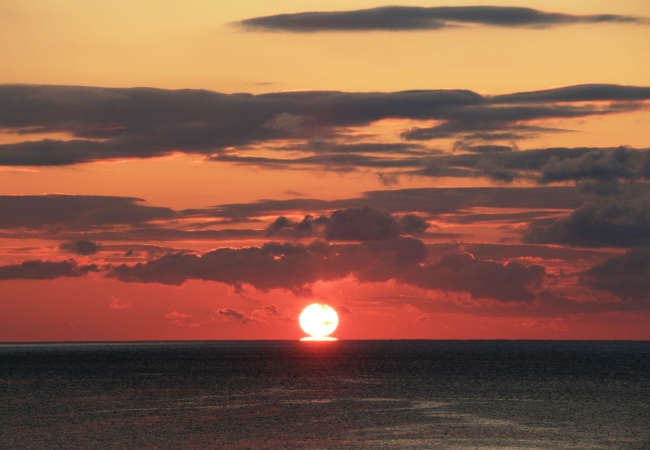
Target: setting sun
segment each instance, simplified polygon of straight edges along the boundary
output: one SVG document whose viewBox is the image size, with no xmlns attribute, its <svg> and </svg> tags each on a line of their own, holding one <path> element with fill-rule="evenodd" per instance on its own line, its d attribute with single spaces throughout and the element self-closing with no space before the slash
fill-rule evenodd
<svg viewBox="0 0 650 450">
<path fill-rule="evenodd" d="M 301 340 L 335 340 L 337 339 L 329 336 L 338 327 L 338 316 L 335 310 L 326 304 L 315 303 L 308 306 L 304 309 L 299 318 L 300 327 L 311 337 L 302 338 Z"/>
</svg>

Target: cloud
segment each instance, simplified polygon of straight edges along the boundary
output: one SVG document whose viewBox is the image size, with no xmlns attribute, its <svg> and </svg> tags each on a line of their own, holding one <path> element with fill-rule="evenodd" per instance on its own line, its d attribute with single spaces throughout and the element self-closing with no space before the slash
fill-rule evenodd
<svg viewBox="0 0 650 450">
<path fill-rule="evenodd" d="M 271 169 L 286 169 L 324 168 L 330 171 L 346 172 L 363 169 L 396 169 L 391 173 L 378 172 L 379 177 L 385 177 L 388 185 L 400 175 L 416 175 L 430 177 L 456 177 L 461 178 L 486 177 L 497 181 L 510 182 L 519 179 L 531 180 L 541 184 L 566 181 L 597 180 L 637 180 L 650 178 L 650 150 L 625 147 L 607 148 L 546 148 L 518 151 L 511 146 L 488 144 L 476 146 L 461 139 L 454 144 L 455 154 L 435 153 L 423 156 L 402 156 L 381 157 L 370 155 L 335 153 L 293 158 L 281 158 L 246 156 L 223 154 L 212 157 L 214 161 L 232 162 Z"/>
<path fill-rule="evenodd" d="M 248 284 L 263 292 L 272 289 L 287 289 L 300 293 L 306 285 L 313 282 L 320 276 L 324 278 L 344 276 L 347 270 L 342 267 L 338 272 L 325 261 L 331 250 L 327 245 L 316 242 L 307 246 L 298 244 L 267 243 L 260 247 L 252 247 L 237 249 L 223 248 L 208 252 L 200 256 L 192 254 L 172 253 L 151 261 L 130 266 L 124 265 L 112 268 L 108 275 L 129 282 L 157 283 L 179 285 L 190 279 L 201 279 L 222 282 L 241 290 L 242 284 Z M 327 275 L 333 271 L 338 275 Z"/>
<path fill-rule="evenodd" d="M 398 213 L 432 215 L 450 214 L 474 207 L 520 208 L 531 209 L 576 209 L 585 201 L 595 197 L 572 186 L 545 186 L 543 187 L 496 187 L 422 188 L 383 190 L 365 192 L 362 197 L 329 201 L 302 198 L 285 200 L 264 200 L 252 203 L 221 204 L 204 213 L 223 218 L 245 218 L 299 211 L 321 212 L 356 207 L 370 207 L 393 214 Z"/>
<path fill-rule="evenodd" d="M 646 246 L 632 250 L 622 255 L 611 258 L 602 265 L 595 266 L 583 274 L 583 282 L 590 287 L 611 292 L 624 299 L 641 299 L 647 301 L 650 296 L 650 247 Z"/>
<path fill-rule="evenodd" d="M 615 180 L 628 181 L 650 179 L 650 151 L 643 149 L 639 150 L 625 147 L 611 148 L 548 148 L 518 151 L 506 146 L 483 145 L 473 146 L 461 142 L 456 144 L 456 149 L 467 153 L 426 157 L 422 159 L 423 168 L 416 170 L 417 174 L 433 177 L 449 176 L 462 177 L 472 177 L 485 176 L 495 180 L 508 182 L 520 179 L 527 179 L 542 184 L 557 182 L 591 180 L 602 181 Z"/>
<path fill-rule="evenodd" d="M 237 249 L 222 248 L 201 255 L 174 253 L 143 263 L 117 266 L 109 269 L 108 276 L 127 282 L 152 283 L 179 285 L 190 279 L 210 280 L 228 284 L 240 290 L 249 285 L 259 290 L 286 289 L 297 295 L 311 294 L 310 285 L 318 281 L 332 281 L 352 276 L 360 282 L 383 282 L 392 280 L 429 290 L 468 292 L 473 298 L 490 298 L 502 301 L 530 301 L 534 295 L 531 290 L 545 278 L 545 268 L 536 265 L 526 266 L 516 262 L 499 263 L 479 260 L 467 254 L 451 254 L 436 263 L 426 263 L 427 249 L 421 241 L 408 237 L 385 241 L 369 241 L 358 244 L 330 244 L 317 240 L 307 245 L 271 242 L 262 246 Z"/>
<path fill-rule="evenodd" d="M 97 253 L 97 252 L 101 246 L 94 242 L 84 239 L 64 242 L 59 245 L 59 249 L 65 252 L 72 253 L 80 255 L 91 255 Z"/>
<path fill-rule="evenodd" d="M 330 219 L 323 215 L 315 219 L 312 215 L 309 214 L 304 217 L 302 221 L 298 222 L 293 221 L 283 216 L 278 217 L 275 221 L 268 226 L 267 231 L 267 236 L 272 236 L 284 231 L 286 236 L 286 229 L 291 231 L 290 235 L 296 237 L 307 236 L 313 236 L 317 231 L 321 231 L 325 224 Z"/>
<path fill-rule="evenodd" d="M 428 227 L 427 221 L 418 216 L 411 214 L 398 218 L 394 217 L 389 213 L 369 207 L 360 206 L 332 212 L 330 216 L 322 215 L 316 218 L 308 214 L 301 222 L 294 222 L 281 215 L 268 227 L 268 234 L 272 235 L 281 230 L 292 230 L 294 236 L 307 235 L 311 236 L 317 233 L 329 241 L 373 241 L 394 239 L 401 234 L 412 234 L 424 232 Z"/>
<path fill-rule="evenodd" d="M 516 262 L 509 262 L 503 265 L 495 262 L 478 260 L 468 253 L 459 253 L 445 256 L 439 263 L 423 267 L 419 270 L 407 273 L 405 281 L 419 287 L 446 291 L 467 292 L 474 298 L 490 298 L 505 301 L 533 301 L 534 295 L 530 288 L 539 285 L 546 274 L 544 267 L 537 265 L 525 266 Z"/>
<path fill-rule="evenodd" d="M 370 207 L 357 207 L 334 211 L 327 222 L 325 228 L 325 236 L 327 240 L 356 240 L 360 241 L 371 240 L 386 240 L 395 238 L 400 234 L 422 233 L 429 227 L 425 220 L 415 215 L 408 215 L 398 219 L 389 214 Z"/>
<path fill-rule="evenodd" d="M 60 262 L 33 260 L 19 264 L 0 266 L 0 280 L 16 280 L 20 279 L 43 280 L 50 280 L 62 277 L 80 277 L 85 275 L 89 272 L 98 272 L 97 265 L 88 265 L 80 266 L 76 264 L 74 260 L 58 261 Z"/>
<path fill-rule="evenodd" d="M 241 323 L 246 324 L 250 322 L 251 318 L 244 313 L 240 311 L 230 308 L 225 308 L 217 311 L 219 315 L 223 316 L 227 318 L 232 319 Z"/>
<path fill-rule="evenodd" d="M 436 117 L 440 122 L 431 127 L 414 127 L 399 134 L 401 138 L 408 141 L 422 141 L 455 137 L 468 137 L 472 138 L 474 134 L 481 133 L 485 136 L 507 133 L 514 135 L 515 139 L 526 139 L 538 136 L 543 133 L 556 133 L 564 130 L 534 124 L 544 121 L 562 119 L 573 119 L 594 116 L 599 116 L 634 111 L 640 109 L 644 106 L 631 102 L 623 104 L 602 104 L 578 105 L 559 103 L 552 103 L 547 99 L 545 103 L 526 105 L 499 105 L 500 99 L 490 99 L 489 103 L 484 105 L 467 106 L 462 108 L 448 108 Z"/>
<path fill-rule="evenodd" d="M 555 155 L 548 159 L 540 169 L 540 175 L 539 179 L 541 183 L 564 181 L 576 181 L 585 179 L 604 180 L 627 180 L 650 179 L 650 151 L 645 150 L 641 151 L 623 147 L 613 149 L 593 149 L 578 153 L 574 156 L 568 155 L 563 158 Z"/>
<path fill-rule="evenodd" d="M 333 141 L 319 140 L 311 140 L 304 146 L 294 146 L 293 150 L 307 150 L 321 153 L 388 153 L 411 154 L 429 154 L 433 152 L 422 145 L 410 143 L 383 143 L 369 142 L 344 144 Z"/>
<path fill-rule="evenodd" d="M 453 137 L 464 140 L 524 139 L 535 135 L 560 131 L 543 122 L 553 119 L 572 119 L 637 111 L 645 107 L 645 101 L 650 99 L 650 88 L 613 85 L 583 85 L 495 96 L 483 96 L 468 90 L 419 90 L 383 93 L 320 91 L 282 92 L 257 95 L 245 94 L 229 94 L 200 90 L 169 90 L 146 88 L 111 88 L 23 85 L 0 85 L 0 130 L 25 137 L 22 142 L 0 145 L 0 166 L 57 166 L 129 158 L 149 158 L 179 152 L 204 156 L 214 161 L 233 161 L 249 164 L 276 164 L 283 167 L 298 164 L 353 168 L 359 165 L 374 167 L 412 167 L 421 163 L 416 156 L 437 154 L 418 143 L 427 140 Z M 431 122 L 430 126 L 414 127 L 400 134 L 406 142 L 378 143 L 375 136 L 356 136 L 359 142 L 344 142 L 350 128 L 367 126 L 385 119 L 405 119 Z M 304 154 L 298 159 L 285 161 L 279 158 L 242 157 L 234 151 L 243 146 L 254 152 L 257 144 L 278 142 L 278 146 L 265 145 L 266 149 L 284 152 L 291 146 Z M 30 139 L 48 133 L 68 134 L 70 140 Z"/>
<path fill-rule="evenodd" d="M 482 6 L 436 7 L 388 6 L 362 10 L 307 12 L 250 18 L 236 23 L 240 27 L 248 30 L 261 31 L 312 32 L 327 31 L 391 31 L 436 30 L 447 27 L 465 24 L 505 27 L 527 27 L 544 28 L 554 26 L 583 23 L 645 23 L 645 19 L 631 16 L 609 14 L 591 15 L 575 15 L 547 12 L 520 7 Z"/>
<path fill-rule="evenodd" d="M 460 141 L 454 144 L 454 150 L 460 150 L 471 153 L 486 154 L 501 153 L 506 152 L 510 152 L 514 150 L 512 146 L 498 145 L 469 145 L 464 142 Z"/>
<path fill-rule="evenodd" d="M 481 97 L 469 91 L 428 91 L 392 93 L 286 92 L 259 95 L 241 94 L 223 94 L 209 91 L 189 90 L 174 91 L 148 88 L 101 88 L 61 86 L 0 85 L 0 129 L 21 134 L 57 132 L 70 134 L 75 138 L 67 141 L 49 139 L 0 145 L 0 165 L 60 165 L 121 158 L 148 158 L 177 151 L 211 155 L 229 147 L 261 142 L 294 138 L 298 135 L 307 138 L 326 135 L 338 127 L 367 124 L 388 117 L 426 117 L 445 107 L 481 101 Z"/>
<path fill-rule="evenodd" d="M 54 238 L 83 236 L 93 239 L 105 241 L 123 241 L 140 242 L 155 241 L 212 240 L 216 241 L 223 240 L 242 240 L 256 238 L 261 238 L 265 235 L 261 230 L 247 229 L 191 230 L 179 229 L 164 227 L 155 227 L 139 227 L 126 230 L 118 229 L 112 229 L 99 231 L 69 232 L 61 232 L 55 235 Z M 51 236 L 40 236 L 46 238 Z"/>
<path fill-rule="evenodd" d="M 215 161 L 231 162 L 270 169 L 300 169 L 311 168 L 345 172 L 367 169 L 394 169 L 394 172 L 376 172 L 387 185 L 396 184 L 399 175 L 416 175 L 430 177 L 457 177 L 461 178 L 486 177 L 498 181 L 510 182 L 519 179 L 531 180 L 541 184 L 564 181 L 599 180 L 617 179 L 622 180 L 650 179 L 650 150 L 625 147 L 607 148 L 544 148 L 521 151 L 511 146 L 490 144 L 474 145 L 463 138 L 454 144 L 455 154 L 432 152 L 428 155 L 382 156 L 348 153 L 334 153 L 286 158 L 243 156 L 227 153 L 211 157 Z"/>
<path fill-rule="evenodd" d="M 170 208 L 145 206 L 139 203 L 144 200 L 138 198 L 126 197 L 70 195 L 53 195 L 0 196 L 0 229 L 15 229 L 20 228 L 37 229 L 45 227 L 72 229 L 88 229 L 120 224 L 141 224 L 152 220 L 169 219 L 176 215 Z"/>
<path fill-rule="evenodd" d="M 545 244 L 562 244 L 589 247 L 631 247 L 650 244 L 650 191 L 643 185 L 629 190 L 587 203 L 574 211 L 568 216 L 549 223 L 540 223 L 531 225 L 525 234 L 525 240 L 530 243 Z"/>
<path fill-rule="evenodd" d="M 647 100 L 650 88 L 610 84 L 584 84 L 533 91 L 499 95 L 492 97 L 493 103 L 516 104 L 526 103 L 571 102 L 603 102 L 608 101 L 613 102 L 636 101 Z"/>
<path fill-rule="evenodd" d="M 404 158 L 368 156 L 359 154 L 334 153 L 320 154 L 312 156 L 300 157 L 294 159 L 235 155 L 226 153 L 211 157 L 210 161 L 225 162 L 231 162 L 249 166 L 262 167 L 269 169 L 284 169 L 323 168 L 335 172 L 350 172 L 362 168 L 374 168 L 378 169 L 393 168 L 405 168 L 416 169 L 422 166 L 424 159 L 412 157 Z"/>
<path fill-rule="evenodd" d="M 300 198 L 285 200 L 266 200 L 249 203 L 217 205 L 209 208 L 178 211 L 163 207 L 145 205 L 141 199 L 126 197 L 59 195 L 25 196 L 0 196 L 0 236 L 13 239 L 30 238 L 65 240 L 59 247 L 63 251 L 79 254 L 92 254 L 96 249 L 97 241 L 124 241 L 137 242 L 158 241 L 262 239 L 266 236 L 299 237 L 318 237 L 330 240 L 381 240 L 392 239 L 400 235 L 416 235 L 427 230 L 427 218 L 456 213 L 458 220 L 465 223 L 488 220 L 531 220 L 549 215 L 549 211 L 560 209 L 576 209 L 586 201 L 593 201 L 599 196 L 579 188 L 546 186 L 534 188 L 509 187 L 396 189 L 367 192 L 362 197 L 327 201 L 318 199 Z M 503 217 L 479 215 L 468 210 L 481 207 L 496 208 L 523 208 L 531 211 Z M 270 216 L 278 217 L 265 231 L 261 229 L 231 228 L 231 222 L 237 221 L 261 224 Z M 288 219 L 301 214 L 302 220 Z"/>
</svg>

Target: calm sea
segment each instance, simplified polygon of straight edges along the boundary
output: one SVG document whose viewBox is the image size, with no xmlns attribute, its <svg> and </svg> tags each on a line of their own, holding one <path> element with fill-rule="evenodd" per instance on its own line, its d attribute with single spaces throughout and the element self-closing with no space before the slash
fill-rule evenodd
<svg viewBox="0 0 650 450">
<path fill-rule="evenodd" d="M 234 341 L 220 342 L 44 344 L 0 344 L 0 448 L 7 449 L 243 448 L 388 448 L 650 449 L 650 342 L 431 341 L 340 341 L 336 342 Z"/>
</svg>

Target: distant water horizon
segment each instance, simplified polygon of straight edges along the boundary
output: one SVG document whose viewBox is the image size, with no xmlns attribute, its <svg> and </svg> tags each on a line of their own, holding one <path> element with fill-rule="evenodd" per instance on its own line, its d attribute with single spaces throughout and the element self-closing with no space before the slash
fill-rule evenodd
<svg viewBox="0 0 650 450">
<path fill-rule="evenodd" d="M 0 344 L 0 425 L 3 449 L 60 448 L 412 448 L 637 449 L 650 448 L 650 341 L 416 340 L 342 340 L 329 342 L 229 340 L 225 341 L 134 341 L 10 343 Z"/>
<path fill-rule="evenodd" d="M 137 340 L 69 340 L 59 341 L 55 340 L 49 341 L 0 341 L 0 345 L 23 344 L 27 345 L 32 344 L 36 345 L 41 344 L 108 344 L 151 343 L 194 343 L 217 342 L 331 342 L 410 342 L 408 341 L 417 342 L 650 342 L 650 339 L 512 339 L 508 338 L 498 339 L 438 339 L 432 338 L 422 339 L 402 338 L 360 339 L 354 339 L 336 338 L 336 340 L 313 341 L 305 340 L 300 337 L 293 339 L 177 339 L 167 340 L 163 339 Z"/>
</svg>

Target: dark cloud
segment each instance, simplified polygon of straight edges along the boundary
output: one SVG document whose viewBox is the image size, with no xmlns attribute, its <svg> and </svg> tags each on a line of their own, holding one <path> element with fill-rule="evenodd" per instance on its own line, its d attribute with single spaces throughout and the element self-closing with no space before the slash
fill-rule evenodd
<svg viewBox="0 0 650 450">
<path fill-rule="evenodd" d="M 489 144 L 475 145 L 459 140 L 453 148 L 463 153 L 450 154 L 434 153 L 424 156 L 404 156 L 380 157 L 371 155 L 332 153 L 305 157 L 285 158 L 242 156 L 227 153 L 214 156 L 211 160 L 275 169 L 325 168 L 330 171 L 348 172 L 363 169 L 396 169 L 394 173 L 386 174 L 379 171 L 378 176 L 393 177 L 393 185 L 397 182 L 394 178 L 404 174 L 434 177 L 485 177 L 500 181 L 509 182 L 519 179 L 527 179 L 543 184 L 554 182 L 592 180 L 637 180 L 650 178 L 650 150 L 625 147 L 611 148 L 547 148 L 519 151 L 510 146 Z M 391 185 L 390 178 L 386 184 Z"/>
<path fill-rule="evenodd" d="M 330 201 L 314 199 L 265 200 L 252 203 L 218 205 L 204 213 L 218 217 L 229 218 L 252 217 L 305 211 L 320 212 L 359 207 L 370 207 L 393 214 L 398 213 L 420 213 L 426 215 L 434 215 L 448 214 L 474 207 L 521 208 L 528 209 L 574 209 L 593 196 L 575 187 L 565 186 L 528 187 L 515 187 L 441 188 L 425 188 L 382 190 L 366 192 L 362 197 Z"/>
<path fill-rule="evenodd" d="M 271 235 L 276 232 L 284 229 L 296 227 L 302 223 L 308 224 L 309 231 L 311 231 L 311 226 L 310 224 L 311 220 L 311 216 L 309 215 L 300 223 L 296 223 L 287 218 L 283 216 L 278 217 L 267 229 L 268 235 Z"/>
<path fill-rule="evenodd" d="M 334 211 L 329 218 L 326 224 L 325 231 L 325 239 L 332 241 L 348 241 L 385 240 L 396 238 L 400 232 L 398 222 L 389 214 L 370 207 L 357 207 Z"/>
<path fill-rule="evenodd" d="M 650 247 L 641 247 L 630 251 L 622 255 L 611 258 L 603 264 L 593 267 L 584 274 L 583 281 L 589 286 L 596 289 L 608 291 L 613 293 L 624 299 L 642 299 L 647 301 L 650 296 Z"/>
<path fill-rule="evenodd" d="M 246 284 L 262 291 L 273 289 L 287 289 L 298 295 L 310 294 L 310 284 L 319 280 L 328 281 L 354 276 L 359 282 L 381 282 L 392 280 L 426 289 L 460 292 L 468 292 L 473 298 L 490 298 L 503 301 L 529 301 L 533 295 L 531 289 L 541 282 L 546 273 L 542 266 L 524 266 L 516 262 L 500 263 L 476 260 L 472 255 L 460 254 L 449 255 L 439 262 L 426 265 L 427 249 L 421 241 L 411 238 L 399 238 L 387 241 L 370 241 L 359 244 L 330 244 L 320 241 L 315 241 L 307 245 L 284 243 L 268 243 L 262 246 L 237 249 L 224 248 L 198 255 L 177 253 L 167 255 L 151 261 L 130 266 L 124 265 L 111 268 L 108 275 L 126 282 L 157 283 L 179 285 L 190 279 L 210 280 L 228 284 L 239 290 Z"/>
<path fill-rule="evenodd" d="M 438 263 L 424 267 L 420 270 L 411 272 L 406 275 L 405 280 L 411 284 L 427 289 L 433 289 L 446 291 L 467 292 L 474 298 L 491 298 L 506 301 L 532 301 L 535 295 L 529 288 L 538 286 L 546 275 L 545 267 L 537 265 L 525 266 L 516 262 L 509 262 L 504 265 L 495 262 L 478 260 L 468 253 L 459 253 L 446 256 Z"/>
<path fill-rule="evenodd" d="M 396 177 L 407 174 L 434 177 L 486 177 L 499 181 L 510 182 L 519 179 L 528 179 L 542 184 L 567 181 L 598 180 L 637 180 L 650 178 L 650 152 L 646 149 L 634 149 L 629 147 L 597 148 L 582 147 L 574 148 L 546 148 L 518 151 L 512 145 L 474 144 L 464 138 L 454 144 L 454 150 L 461 153 L 449 154 L 433 151 L 428 154 L 402 156 L 394 155 L 388 157 L 351 153 L 324 153 L 311 156 L 301 156 L 290 158 L 275 158 L 264 156 L 243 156 L 227 153 L 214 156 L 211 160 L 275 169 L 310 168 L 324 168 L 330 171 L 348 172 L 363 169 L 395 169 L 392 174 L 377 172 L 380 177 L 392 177 L 393 184 L 397 183 Z M 391 185 L 391 179 L 387 178 L 387 184 Z"/>
<path fill-rule="evenodd" d="M 454 146 L 454 150 L 458 150 L 466 152 L 483 154 L 488 153 L 495 153 L 510 152 L 514 150 L 512 146 L 498 145 L 468 145 L 463 142 L 457 142 Z"/>
<path fill-rule="evenodd" d="M 133 241 L 137 242 L 156 241 L 177 241 L 190 240 L 203 241 L 240 240 L 260 238 L 264 237 L 264 233 L 260 230 L 246 229 L 195 230 L 188 230 L 163 227 L 146 227 L 144 228 L 135 228 L 127 230 L 114 230 L 98 231 L 78 233 L 71 232 L 61 233 L 56 236 L 63 237 L 75 237 L 81 235 L 93 239 L 105 241 Z"/>
<path fill-rule="evenodd" d="M 633 149 L 624 147 L 612 148 L 552 148 L 516 151 L 504 146 L 466 146 L 461 144 L 456 147 L 471 153 L 427 157 L 421 160 L 424 167 L 415 172 L 421 175 L 435 177 L 445 176 L 468 177 L 484 176 L 495 180 L 509 182 L 518 179 L 528 179 L 543 184 L 555 182 L 594 180 L 601 181 L 616 180 L 629 181 L 650 179 L 650 151 Z"/>
<path fill-rule="evenodd" d="M 592 15 L 575 15 L 547 12 L 520 7 L 482 6 L 435 7 L 387 6 L 363 10 L 308 12 L 250 18 L 237 23 L 238 26 L 251 30 L 301 32 L 336 31 L 388 31 L 433 30 L 461 24 L 475 24 L 504 27 L 532 27 L 541 28 L 562 25 L 582 23 L 645 23 L 645 19 L 629 16 L 608 14 Z"/>
<path fill-rule="evenodd" d="M 576 102 L 631 101 L 638 101 L 647 100 L 650 94 L 650 87 L 641 87 L 607 84 L 584 84 L 534 91 L 500 95 L 492 97 L 493 103 L 503 103 L 507 104 L 518 103 Z"/>
<path fill-rule="evenodd" d="M 344 144 L 331 141 L 315 140 L 311 140 L 305 146 L 293 147 L 294 150 L 311 151 L 322 153 L 387 153 L 414 154 L 431 153 L 432 151 L 421 145 L 410 143 L 379 143 L 369 142 L 348 144 Z"/>
<path fill-rule="evenodd" d="M 540 169 L 539 181 L 543 183 L 563 181 L 577 181 L 585 179 L 602 180 L 633 180 L 650 178 L 650 151 L 642 151 L 623 147 L 613 149 L 594 149 L 583 152 L 576 152 L 572 155 L 568 154 L 563 157 L 555 155 L 548 159 Z"/>
<path fill-rule="evenodd" d="M 405 234 L 416 234 L 425 232 L 429 227 L 427 221 L 419 216 L 412 214 L 408 214 L 401 217 L 399 221 L 401 232 Z"/>
<path fill-rule="evenodd" d="M 612 85 L 586 85 L 489 97 L 466 90 L 419 90 L 388 93 L 370 93 L 322 91 L 284 92 L 257 95 L 245 94 L 228 94 L 199 90 L 168 90 L 145 88 L 103 88 L 66 86 L 0 85 L 0 130 L 26 137 L 23 142 L 0 145 L 0 166 L 55 166 L 125 158 L 150 158 L 177 152 L 204 155 L 216 161 L 233 161 L 249 164 L 286 166 L 296 164 L 354 168 L 359 165 L 369 167 L 411 167 L 420 163 L 416 156 L 437 153 L 413 142 L 377 143 L 372 135 L 359 142 L 338 142 L 349 127 L 365 126 L 380 120 L 392 118 L 435 121 L 435 125 L 412 128 L 401 135 L 408 142 L 453 137 L 465 140 L 519 139 L 559 130 L 536 123 L 548 119 L 567 119 L 634 111 L 643 107 L 642 101 L 650 99 L 650 88 Z M 246 146 L 254 152 L 254 144 L 288 140 L 295 144 L 269 148 L 281 152 L 293 147 L 306 154 L 290 161 L 238 156 L 231 149 Z M 29 135 L 55 132 L 71 134 L 71 140 L 29 139 Z"/>
<path fill-rule="evenodd" d="M 104 160 L 124 158 L 161 156 L 170 153 L 167 145 L 152 145 L 144 141 L 117 138 L 110 141 L 102 142 L 87 140 L 60 141 L 49 139 L 38 141 L 29 141 L 18 143 L 0 145 L 0 165 L 9 166 L 60 166 Z M 133 147 L 137 148 L 137 153 L 132 150 Z"/>
<path fill-rule="evenodd" d="M 120 224 L 140 224 L 159 219 L 169 219 L 175 217 L 176 213 L 170 209 L 162 207 L 153 207 L 140 204 L 142 199 L 128 197 L 94 196 L 73 195 L 9 196 L 0 196 L 0 229 L 10 229 L 23 228 L 36 229 L 46 227 L 58 232 L 60 228 L 69 229 L 89 229 Z"/>
<path fill-rule="evenodd" d="M 288 212 L 319 211 L 325 211 L 337 208 L 338 205 L 326 200 L 302 198 L 295 198 L 286 200 L 263 200 L 251 203 L 245 203 L 225 204 L 217 205 L 210 209 L 204 210 L 204 214 L 226 219 L 237 219 L 237 220 L 266 215 L 282 214 Z"/>
<path fill-rule="evenodd" d="M 585 204 L 566 217 L 547 223 L 533 224 L 527 231 L 525 238 L 526 242 L 542 244 L 562 244 L 587 247 L 631 247 L 650 244 L 650 191 L 644 186 L 640 186 L 619 194 L 606 197 Z"/>
<path fill-rule="evenodd" d="M 0 266 L 0 280 L 16 280 L 20 279 L 43 280 L 50 280 L 62 277 L 80 277 L 92 271 L 95 272 L 99 270 L 96 265 L 90 265 L 78 266 L 73 260 L 69 260 L 57 262 L 48 261 L 32 260 L 19 264 Z"/>
<path fill-rule="evenodd" d="M 218 314 L 234 320 L 245 324 L 250 322 L 250 318 L 244 313 L 240 311 L 230 308 L 226 308 L 218 310 Z"/>
<path fill-rule="evenodd" d="M 427 221 L 418 216 L 410 214 L 399 218 L 393 216 L 389 213 L 365 206 L 333 211 L 330 216 L 322 215 L 315 219 L 312 215 L 306 215 L 301 222 L 293 222 L 282 215 L 268 227 L 268 233 L 272 234 L 283 229 L 292 229 L 295 235 L 312 235 L 317 232 L 328 241 L 373 241 L 394 239 L 401 234 L 423 233 L 428 227 Z"/>
<path fill-rule="evenodd" d="M 63 242 L 59 245 L 59 249 L 65 252 L 72 253 L 80 255 L 91 255 L 97 253 L 101 246 L 99 244 L 86 239 L 79 239 L 81 240 Z"/>
<path fill-rule="evenodd" d="M 244 165 L 262 167 L 269 169 L 283 169 L 324 168 L 329 171 L 344 172 L 350 172 L 362 168 L 374 168 L 378 169 L 395 168 L 418 168 L 422 166 L 424 159 L 415 157 L 405 158 L 392 158 L 371 156 L 356 154 L 333 153 L 289 159 L 290 158 L 277 158 L 235 155 L 227 153 L 213 156 L 209 160 L 224 162 L 232 162 Z"/>
<path fill-rule="evenodd" d="M 422 141 L 446 138 L 472 136 L 477 132 L 485 135 L 496 134 L 501 135 L 505 133 L 515 134 L 516 139 L 526 139 L 536 137 L 543 133 L 554 133 L 567 131 L 546 126 L 533 125 L 534 123 L 556 119 L 568 119 L 628 112 L 640 109 L 642 105 L 633 102 L 624 104 L 587 105 L 555 104 L 520 105 L 502 106 L 491 100 L 490 104 L 457 108 L 449 108 L 437 117 L 441 122 L 431 127 L 415 127 L 401 133 L 400 137 L 408 141 Z M 646 100 L 649 93 L 650 89 L 646 94 Z"/>
<path fill-rule="evenodd" d="M 92 241 L 159 241 L 264 239 L 264 229 L 231 228 L 230 223 L 234 221 L 259 223 L 260 217 L 279 216 L 266 230 L 266 234 L 288 237 L 319 237 L 330 240 L 382 240 L 394 238 L 399 235 L 416 235 L 427 230 L 426 217 L 460 213 L 458 219 L 467 223 L 488 220 L 532 220 L 549 214 L 554 209 L 577 209 L 583 202 L 597 199 L 599 194 L 573 187 L 508 188 L 487 188 L 441 188 L 399 189 L 368 192 L 361 197 L 329 201 L 304 198 L 284 200 L 265 200 L 252 203 L 218 205 L 211 208 L 175 211 L 168 208 L 142 205 L 140 199 L 124 197 L 57 195 L 29 196 L 0 196 L 0 231 L 0 236 L 8 238 L 44 238 L 70 241 L 62 245 L 61 250 L 82 254 L 92 250 Z M 503 217 L 478 215 L 467 210 L 476 207 L 509 208 L 522 208 L 534 211 L 509 214 Z M 303 215 L 303 220 L 294 221 L 287 216 Z"/>
<path fill-rule="evenodd" d="M 21 134 L 56 132 L 70 133 L 76 138 L 69 141 L 42 140 L 0 145 L 0 165 L 59 165 L 128 157 L 147 158 L 177 151 L 196 154 L 215 154 L 226 148 L 258 142 L 288 139 L 310 139 L 330 133 L 338 127 L 363 125 L 389 117 L 427 118 L 439 115 L 444 108 L 482 102 L 482 97 L 470 91 L 410 91 L 391 93 L 293 92 L 256 95 L 244 94 L 223 94 L 209 91 L 189 90 L 172 91 L 147 88 L 102 88 L 59 86 L 1 85 L 0 90 L 0 129 Z"/>
<path fill-rule="evenodd" d="M 76 195 L 44 195 L 40 196 L 0 196 L 0 231 L 0 236 L 8 238 L 30 238 L 68 240 L 59 246 L 61 250 L 78 254 L 92 254 L 98 249 L 93 241 L 135 241 L 226 240 L 233 240 L 255 238 L 263 238 L 264 234 L 262 230 L 252 229 L 230 228 L 230 221 L 213 220 L 207 225 L 202 219 L 210 216 L 209 211 L 200 209 L 177 211 L 164 207 L 148 206 L 142 204 L 143 200 L 129 197 L 89 196 Z M 175 220 L 197 218 L 198 224 L 188 220 Z M 207 226 L 220 228 L 218 229 L 203 229 Z"/>
<path fill-rule="evenodd" d="M 426 256 L 426 250 L 423 243 L 411 238 L 400 238 L 392 241 L 342 245 L 329 245 L 321 241 L 314 241 L 308 245 L 270 242 L 260 247 L 250 247 L 238 249 L 223 248 L 206 253 L 201 256 L 181 253 L 169 254 L 149 262 L 130 266 L 124 265 L 112 268 L 108 275 L 124 281 L 179 285 L 189 279 L 200 279 L 222 282 L 240 289 L 243 284 L 248 284 L 262 291 L 273 289 L 286 289 L 303 294 L 310 284 L 318 280 L 334 280 L 344 278 L 350 273 L 365 280 L 377 278 L 385 280 L 388 273 L 394 275 L 403 269 L 423 261 Z"/>
<path fill-rule="evenodd" d="M 316 218 L 309 214 L 304 217 L 302 221 L 298 222 L 293 221 L 283 216 L 278 217 L 267 229 L 267 236 L 272 236 L 284 230 L 289 230 L 291 231 L 290 235 L 295 237 L 312 236 L 316 233 L 321 236 L 324 227 L 329 218 L 323 215 Z"/>
</svg>

